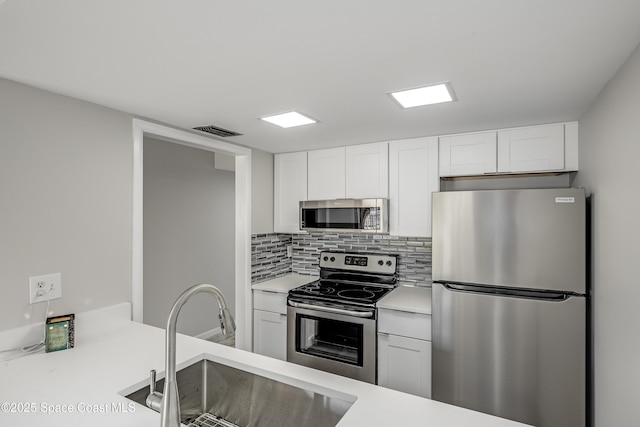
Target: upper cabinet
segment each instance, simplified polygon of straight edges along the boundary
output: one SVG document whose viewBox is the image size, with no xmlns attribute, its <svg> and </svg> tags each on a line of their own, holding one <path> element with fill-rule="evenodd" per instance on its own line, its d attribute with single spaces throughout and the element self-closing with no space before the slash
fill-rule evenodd
<svg viewBox="0 0 640 427">
<path fill-rule="evenodd" d="M 308 200 L 317 200 L 345 198 L 345 160 L 346 152 L 345 147 L 310 151 L 307 153 L 308 165 L 308 193 Z"/>
<path fill-rule="evenodd" d="M 565 123 L 500 130 L 496 132 L 487 132 L 446 136 L 440 138 L 440 156 L 439 161 L 440 173 L 442 177 L 504 173 L 565 172 L 578 170 L 578 122 Z"/>
<path fill-rule="evenodd" d="M 497 132 L 484 132 L 480 133 L 447 136 L 439 138 L 439 158 L 440 176 L 457 176 L 491 174 L 497 172 L 496 146 L 497 148 Z"/>
<path fill-rule="evenodd" d="M 578 171 L 578 122 L 565 123 L 435 137 L 428 137 L 275 155 L 274 168 L 274 231 L 282 233 L 299 233 L 299 202 L 305 200 L 317 200 L 355 198 L 390 198 L 389 230 L 391 235 L 425 237 L 431 237 L 431 193 L 440 189 L 440 177 L 528 173 Z"/>
<path fill-rule="evenodd" d="M 299 202 L 307 199 L 307 152 L 295 152 L 297 153 L 276 154 L 274 157 L 274 232 L 285 233 L 300 233 L 299 224 Z"/>
<path fill-rule="evenodd" d="M 538 172 L 545 171 L 568 171 L 577 169 L 577 122 L 568 124 L 560 124 L 504 130 L 498 132 L 498 172 L 505 173 Z M 575 141 L 570 140 L 575 137 Z M 572 161 L 574 156 L 576 160 Z"/>
<path fill-rule="evenodd" d="M 432 192 L 439 191 L 438 162 L 438 137 L 428 137 L 389 142 L 389 182 L 390 216 L 390 234 L 402 236 L 431 237 L 431 204 Z"/>
<path fill-rule="evenodd" d="M 380 143 L 366 144 L 346 147 L 346 179 L 345 177 L 346 198 L 388 198 L 388 143 Z"/>
<path fill-rule="evenodd" d="M 373 143 L 369 144 L 310 151 L 308 153 L 308 200 L 316 200 L 354 198 L 388 198 L 388 143 Z"/>
</svg>

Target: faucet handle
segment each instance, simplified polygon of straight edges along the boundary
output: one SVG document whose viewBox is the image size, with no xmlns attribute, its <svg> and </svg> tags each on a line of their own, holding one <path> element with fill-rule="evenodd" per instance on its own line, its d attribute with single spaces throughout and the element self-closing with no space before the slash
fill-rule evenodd
<svg viewBox="0 0 640 427">
<path fill-rule="evenodd" d="M 149 394 L 153 394 L 155 392 L 156 388 L 156 370 L 154 369 L 153 368 L 150 372 L 150 383 Z"/>
<path fill-rule="evenodd" d="M 152 369 L 150 372 L 150 377 L 149 394 L 147 397 L 145 402 L 148 407 L 160 413 L 162 402 L 162 393 L 156 392 L 156 371 Z"/>
</svg>

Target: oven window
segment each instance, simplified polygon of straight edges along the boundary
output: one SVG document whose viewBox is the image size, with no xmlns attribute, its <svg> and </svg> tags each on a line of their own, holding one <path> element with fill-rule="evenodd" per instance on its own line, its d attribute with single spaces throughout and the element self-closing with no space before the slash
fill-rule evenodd
<svg viewBox="0 0 640 427">
<path fill-rule="evenodd" d="M 297 314 L 296 347 L 297 352 L 359 366 L 363 366 L 363 325 L 341 321 Z"/>
<path fill-rule="evenodd" d="M 351 229 L 362 230 L 376 230 L 380 229 L 380 207 L 363 207 L 361 208 L 324 208 L 302 209 L 303 222 L 307 228 Z"/>
</svg>

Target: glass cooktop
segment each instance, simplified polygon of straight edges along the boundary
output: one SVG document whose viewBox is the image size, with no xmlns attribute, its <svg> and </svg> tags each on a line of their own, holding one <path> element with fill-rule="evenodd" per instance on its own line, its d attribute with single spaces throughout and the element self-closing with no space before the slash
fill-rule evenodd
<svg viewBox="0 0 640 427">
<path fill-rule="evenodd" d="M 299 297 L 309 300 L 324 301 L 336 303 L 375 306 L 376 302 L 393 289 L 393 286 L 381 286 L 379 285 L 337 281 L 332 280 L 321 279 L 301 286 L 289 291 L 289 297 Z"/>
</svg>

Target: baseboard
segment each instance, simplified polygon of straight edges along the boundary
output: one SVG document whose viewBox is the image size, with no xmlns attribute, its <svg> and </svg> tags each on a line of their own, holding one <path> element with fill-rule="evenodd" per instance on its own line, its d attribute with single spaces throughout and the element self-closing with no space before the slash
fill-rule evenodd
<svg viewBox="0 0 640 427">
<path fill-rule="evenodd" d="M 205 340 L 209 340 L 213 337 L 222 333 L 221 329 L 222 328 L 218 327 L 204 332 L 195 336 L 197 338 Z"/>
</svg>

